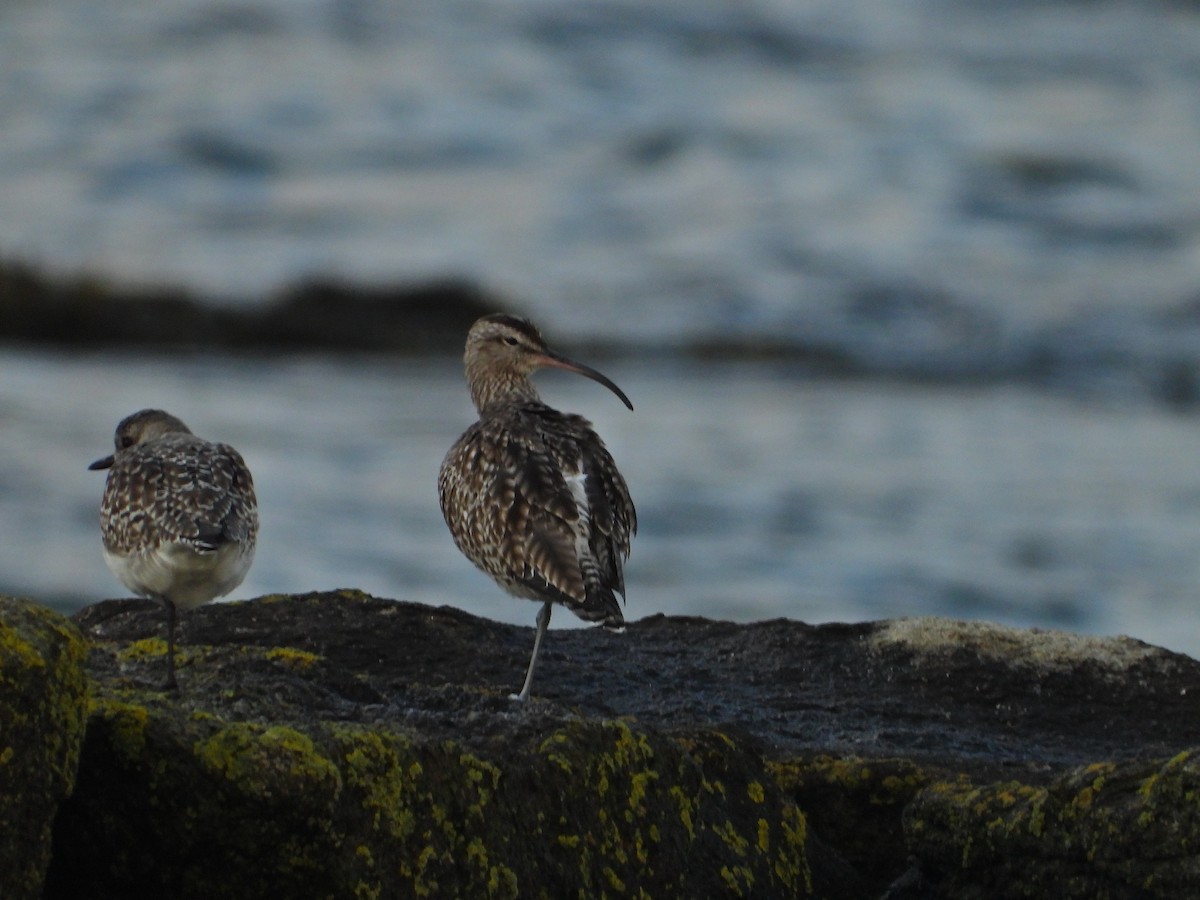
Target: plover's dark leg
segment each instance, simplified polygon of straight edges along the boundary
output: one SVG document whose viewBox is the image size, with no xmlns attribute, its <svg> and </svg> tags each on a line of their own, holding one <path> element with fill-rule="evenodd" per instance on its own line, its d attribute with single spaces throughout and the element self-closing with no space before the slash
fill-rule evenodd
<svg viewBox="0 0 1200 900">
<path fill-rule="evenodd" d="M 163 685 L 164 690 L 173 691 L 178 690 L 175 672 L 175 636 L 177 613 L 175 604 L 168 600 L 163 601 L 167 611 L 168 624 L 167 657 L 167 677 Z"/>
</svg>

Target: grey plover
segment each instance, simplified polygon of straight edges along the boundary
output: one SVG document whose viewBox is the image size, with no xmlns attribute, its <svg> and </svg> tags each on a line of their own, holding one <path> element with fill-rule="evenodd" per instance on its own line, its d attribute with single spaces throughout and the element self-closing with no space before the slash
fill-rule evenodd
<svg viewBox="0 0 1200 900">
<path fill-rule="evenodd" d="M 161 601 L 166 608 L 168 637 L 166 689 L 176 689 L 174 648 L 177 611 L 194 608 L 230 592 L 242 582 L 253 560 L 258 526 L 257 503 L 251 475 L 239 453 L 227 444 L 212 443 L 195 436 L 182 421 L 159 409 L 144 409 L 122 420 L 115 431 L 115 453 L 90 464 L 89 470 L 109 469 L 100 514 L 105 562 L 121 582 L 135 594 Z"/>
<path fill-rule="evenodd" d="M 625 593 L 622 566 L 637 526 L 635 509 L 626 484 L 603 442 L 584 417 L 560 412 L 542 403 L 529 377 L 537 368 L 554 367 L 585 375 L 612 390 L 630 410 L 634 408 L 624 393 L 602 373 L 551 351 L 534 325 L 519 317 L 496 313 L 477 320 L 468 333 L 464 358 L 468 387 L 479 418 L 449 450 L 441 465 L 438 484 L 441 509 L 457 547 L 511 595 L 541 602 L 533 651 L 517 701 L 528 699 L 540 647 L 555 603 L 564 605 L 582 619 L 619 630 L 625 621 L 615 595 Z"/>
</svg>

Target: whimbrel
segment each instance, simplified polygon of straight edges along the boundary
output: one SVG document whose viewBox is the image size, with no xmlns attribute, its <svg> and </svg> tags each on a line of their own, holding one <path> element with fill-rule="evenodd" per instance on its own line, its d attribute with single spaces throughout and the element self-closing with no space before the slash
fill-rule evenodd
<svg viewBox="0 0 1200 900">
<path fill-rule="evenodd" d="M 90 464 L 89 470 L 109 469 L 100 514 L 105 561 L 120 581 L 135 594 L 163 602 L 168 616 L 167 689 L 176 689 L 174 649 L 177 610 L 194 608 L 230 592 L 242 582 L 253 560 L 258 524 L 257 502 L 250 473 L 238 452 L 226 444 L 212 443 L 195 436 L 182 421 L 161 410 L 144 409 L 122 420 L 115 431 L 115 453 Z"/>
<path fill-rule="evenodd" d="M 459 550 L 510 594 L 540 602 L 534 647 L 522 688 L 514 699 L 527 700 L 540 648 L 555 603 L 562 604 L 583 619 L 615 629 L 623 627 L 624 617 L 614 594 L 625 594 L 622 565 L 629 553 L 631 536 L 636 532 L 636 512 L 626 484 L 604 444 L 584 417 L 559 412 L 543 403 L 529 376 L 540 367 L 556 367 L 581 374 L 611 389 L 631 411 L 632 403 L 614 383 L 597 371 L 550 350 L 533 323 L 502 313 L 481 317 L 469 330 L 464 357 L 468 387 L 480 418 L 452 445 L 439 470 L 439 497 L 444 517 Z"/>
</svg>

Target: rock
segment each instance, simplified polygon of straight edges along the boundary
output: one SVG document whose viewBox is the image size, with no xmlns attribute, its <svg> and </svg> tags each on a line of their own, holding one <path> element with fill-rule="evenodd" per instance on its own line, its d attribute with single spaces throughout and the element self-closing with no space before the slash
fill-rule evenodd
<svg viewBox="0 0 1200 900">
<path fill-rule="evenodd" d="M 0 261 L 0 338 L 11 341 L 73 347 L 151 347 L 156 350 L 199 347 L 231 351 L 253 349 L 297 351 L 350 351 L 461 352 L 463 337 L 475 319 L 506 304 L 464 279 L 445 278 L 416 284 L 366 285 L 317 278 L 286 288 L 260 302 L 222 305 L 204 300 L 177 286 L 130 287 L 95 277 L 51 277 L 26 264 Z"/>
<path fill-rule="evenodd" d="M 61 807 L 46 897 L 256 897 L 557 896 L 950 897 L 995 895 L 998 867 L 1007 866 L 1010 886 L 1039 868 L 1035 888 L 1068 897 L 1094 897 L 1098 885 L 1117 896 L 1144 871 L 1131 864 L 1082 881 L 1077 849 L 1098 846 L 1092 833 L 1118 826 L 1129 835 L 1113 858 L 1145 862 L 1144 896 L 1180 896 L 1199 823 L 1170 813 L 1192 788 L 1160 775 L 1154 807 L 1144 805 L 1147 779 L 1112 777 L 1116 772 L 1181 772 L 1186 766 L 1164 763 L 1200 740 L 1199 663 L 1129 639 L 1102 639 L 935 619 L 818 626 L 783 620 L 744 625 L 659 615 L 630 624 L 623 635 L 581 628 L 548 634 L 532 703 L 521 709 L 506 698 L 522 678 L 533 632 L 453 611 L 335 592 L 208 605 L 181 618 L 180 695 L 158 693 L 164 649 L 162 611 L 143 601 L 111 601 L 83 610 L 76 621 L 94 643 L 89 663 L 96 695 L 74 796 Z M 1105 773 L 1102 805 L 1121 817 L 1076 816 L 1084 773 Z M 1151 860 L 1176 819 L 1178 864 Z"/>
<path fill-rule="evenodd" d="M 922 861 L 925 882 L 938 888 L 915 896 L 1013 898 L 1056 896 L 1106 898 L 1195 897 L 1200 886 L 1200 760 L 1193 751 L 1185 751 L 1164 762 L 1097 763 L 1076 769 L 1044 786 L 1015 781 L 976 787 L 966 783 L 944 783 L 922 792 L 904 814 L 904 825 L 912 850 Z"/>
<path fill-rule="evenodd" d="M 76 794 L 60 817 L 48 898 L 71 897 L 548 897 L 644 891 L 662 896 L 797 896 L 836 876 L 833 858 L 809 840 L 803 813 L 767 773 L 756 741 L 710 728 L 667 732 L 604 716 L 581 715 L 549 699 L 522 710 L 508 699 L 504 675 L 519 677 L 528 632 L 445 611 L 345 593 L 217 605 L 182 620 L 180 696 L 163 695 L 153 687 L 162 672 L 161 610 L 137 600 L 104 604 L 83 612 L 79 622 L 97 643 L 91 663 L 98 687 Z M 466 660 L 485 661 L 497 671 L 471 670 Z M 519 651 L 488 649 L 498 637 Z"/>
<path fill-rule="evenodd" d="M 41 897 L 43 878 L 50 859 L 52 825 L 60 802 L 74 787 L 87 715 L 86 645 L 74 626 L 61 615 L 27 601 L 0 596 L 0 821 L 4 824 L 0 846 L 0 893 L 6 900 Z"/>
</svg>

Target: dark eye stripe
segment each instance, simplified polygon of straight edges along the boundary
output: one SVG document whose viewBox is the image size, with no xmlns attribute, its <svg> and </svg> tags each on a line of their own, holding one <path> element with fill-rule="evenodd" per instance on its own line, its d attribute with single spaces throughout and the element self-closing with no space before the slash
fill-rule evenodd
<svg viewBox="0 0 1200 900">
<path fill-rule="evenodd" d="M 506 326 L 535 342 L 540 342 L 541 338 L 540 334 L 534 325 L 527 320 L 511 315 L 500 313 L 485 317 L 485 320 Z"/>
</svg>

